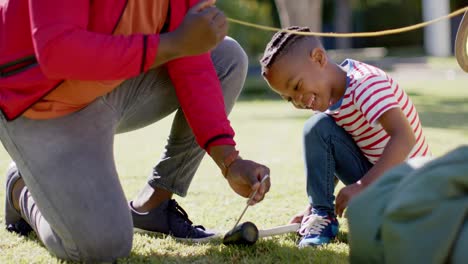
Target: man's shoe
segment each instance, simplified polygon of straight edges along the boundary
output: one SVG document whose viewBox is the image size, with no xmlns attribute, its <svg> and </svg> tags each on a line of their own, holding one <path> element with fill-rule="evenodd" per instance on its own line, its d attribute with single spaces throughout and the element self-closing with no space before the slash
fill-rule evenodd
<svg viewBox="0 0 468 264">
<path fill-rule="evenodd" d="M 160 206 L 146 213 L 140 213 L 135 210 L 131 201 L 129 204 L 131 211 L 135 231 L 150 233 L 160 233 L 169 235 L 178 240 L 197 242 L 205 242 L 214 238 L 215 238 L 215 233 L 207 231 L 202 225 L 193 225 L 192 221 L 190 221 L 187 214 L 181 206 L 173 199 L 164 201 Z"/>
<path fill-rule="evenodd" d="M 8 169 L 6 177 L 6 190 L 5 197 L 6 195 L 5 204 L 5 220 L 6 228 L 8 231 L 17 233 L 25 236 L 29 234 L 32 230 L 29 224 L 24 220 L 19 212 L 15 208 L 13 204 L 12 198 L 12 194 L 13 188 L 16 182 L 22 178 L 18 171 L 16 166 L 13 162 Z"/>
<path fill-rule="evenodd" d="M 299 247 L 314 246 L 322 245 L 328 243 L 335 238 L 338 233 L 339 228 L 339 224 L 335 215 L 319 210 L 313 208 L 310 215 L 303 218 L 299 232 L 302 237 L 298 245 Z"/>
</svg>

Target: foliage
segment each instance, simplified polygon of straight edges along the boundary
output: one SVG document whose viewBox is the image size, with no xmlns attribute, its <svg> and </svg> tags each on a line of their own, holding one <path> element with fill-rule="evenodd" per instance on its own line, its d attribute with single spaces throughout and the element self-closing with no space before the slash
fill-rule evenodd
<svg viewBox="0 0 468 264">
<path fill-rule="evenodd" d="M 422 13 L 421 0 L 396 1 L 376 0 L 368 0 L 366 1 L 361 1 L 359 5 L 356 5 L 354 11 L 355 31 L 376 31 L 413 25 L 422 21 Z M 365 46 L 369 47 L 378 46 L 388 47 L 405 46 L 419 46 L 423 44 L 423 29 L 394 35 L 383 36 L 376 38 L 364 38 L 355 40 L 355 44 L 359 46 Z"/>
<path fill-rule="evenodd" d="M 251 0 L 239 0 L 235 1 L 229 0 L 217 0 L 217 6 L 222 9 L 227 16 L 233 18 L 265 25 L 274 26 L 279 26 L 279 23 L 276 10 L 272 1 L 266 0 L 259 0 L 255 1 Z M 229 35 L 237 40 L 243 47 L 249 55 L 254 56 L 263 52 L 266 45 L 271 38 L 273 33 L 261 31 L 243 26 L 231 23 L 229 31 Z"/>
<path fill-rule="evenodd" d="M 422 0 L 350 0 L 353 10 L 351 31 L 374 31 L 402 27 L 422 22 Z M 280 25 L 277 11 L 273 0 L 240 0 L 236 1 L 224 0 L 218 0 L 217 5 L 230 17 L 260 24 L 279 27 Z M 373 47 L 377 46 L 390 47 L 417 46 L 421 47 L 423 44 L 423 30 L 417 30 L 411 32 L 375 38 L 357 38 L 353 39 L 353 46 L 357 48 L 360 47 Z M 240 42 L 249 55 L 254 56 L 262 52 L 272 33 L 257 30 L 234 24 L 231 24 L 229 34 Z M 323 31 L 334 31 L 334 25 L 335 0 L 322 0 L 323 4 L 322 13 L 323 27 Z M 466 0 L 450 0 L 451 11 L 466 6 Z M 330 44 L 333 48 L 334 39 L 328 39 L 325 44 Z M 456 24 L 459 18 L 454 18 L 452 24 Z M 457 26 L 452 25 L 452 29 Z"/>
</svg>

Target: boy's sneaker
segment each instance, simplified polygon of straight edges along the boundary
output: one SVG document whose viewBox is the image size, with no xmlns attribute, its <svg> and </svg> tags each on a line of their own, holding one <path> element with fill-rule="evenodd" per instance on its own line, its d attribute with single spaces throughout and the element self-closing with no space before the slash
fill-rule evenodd
<svg viewBox="0 0 468 264">
<path fill-rule="evenodd" d="M 146 213 L 138 213 L 133 207 L 131 201 L 129 204 L 131 211 L 135 231 L 150 233 L 160 233 L 172 236 L 173 237 L 178 240 L 196 242 L 205 242 L 214 238 L 216 233 L 208 231 L 201 225 L 193 225 L 192 221 L 190 221 L 187 214 L 181 206 L 173 199 L 164 201 L 160 206 Z"/>
<path fill-rule="evenodd" d="M 338 233 L 339 228 L 339 224 L 335 216 L 329 213 L 313 208 L 310 215 L 303 218 L 299 232 L 302 237 L 298 245 L 299 247 L 314 246 L 322 245 L 328 243 L 335 238 Z"/>
<path fill-rule="evenodd" d="M 16 182 L 22 178 L 15 164 L 13 162 L 8 169 L 6 176 L 6 182 L 5 205 L 5 220 L 6 228 L 8 231 L 17 233 L 25 236 L 29 234 L 32 230 L 29 224 L 23 219 L 21 215 L 14 207 L 11 195 L 12 195 L 13 188 Z"/>
</svg>

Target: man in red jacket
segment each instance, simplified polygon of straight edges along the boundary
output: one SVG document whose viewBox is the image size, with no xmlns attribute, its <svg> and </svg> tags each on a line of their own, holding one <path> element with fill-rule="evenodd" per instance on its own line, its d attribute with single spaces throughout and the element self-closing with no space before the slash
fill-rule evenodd
<svg viewBox="0 0 468 264">
<path fill-rule="evenodd" d="M 0 139 L 14 161 L 7 172 L 5 222 L 9 230 L 24 233 L 31 227 L 48 249 L 60 258 L 78 261 L 111 261 L 129 254 L 132 245 L 133 227 L 146 231 L 169 234 L 178 239 L 203 241 L 214 235 L 200 226 L 194 226 L 183 209 L 172 198 L 173 192 L 184 197 L 205 151 L 209 153 L 234 191 L 244 197 L 258 189 L 252 203 L 260 202 L 271 186 L 269 181 L 259 182 L 269 172 L 268 168 L 253 161 L 242 159 L 235 147 L 234 134 L 226 115 L 232 108 L 246 77 L 247 61 L 246 55 L 237 43 L 226 37 L 227 24 L 224 14 L 214 6 L 215 0 L 168 0 L 148 1 L 128 0 L 72 1 L 50 0 L 7 0 L 0 3 L 0 134 Z M 113 138 L 115 134 L 134 130 L 156 122 L 177 110 L 165 150 L 148 183 L 133 201 L 127 202 L 118 178 L 113 157 Z"/>
</svg>

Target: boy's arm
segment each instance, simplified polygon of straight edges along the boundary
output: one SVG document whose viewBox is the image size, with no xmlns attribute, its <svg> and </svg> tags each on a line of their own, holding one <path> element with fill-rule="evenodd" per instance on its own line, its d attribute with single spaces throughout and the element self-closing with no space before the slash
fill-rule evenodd
<svg viewBox="0 0 468 264">
<path fill-rule="evenodd" d="M 337 214 L 341 217 L 344 210 L 347 206 L 350 199 L 360 192 L 379 177 L 386 171 L 405 160 L 416 143 L 415 137 L 411 127 L 400 108 L 392 108 L 381 115 L 378 119 L 379 122 L 390 137 L 390 138 L 379 160 L 357 183 L 344 187 L 337 196 L 335 209 Z"/>
<path fill-rule="evenodd" d="M 374 166 L 364 175 L 360 182 L 364 187 L 367 186 L 373 182 L 387 170 L 404 161 L 407 157 L 416 143 L 416 139 L 412 129 L 406 117 L 400 108 L 392 108 L 383 114 L 378 120 L 379 122 L 390 137 L 390 138 L 381 156 Z"/>
</svg>

